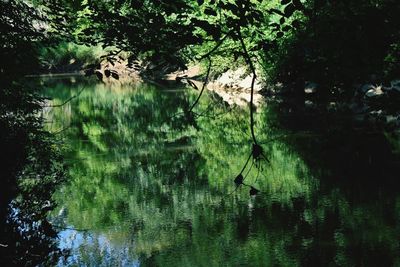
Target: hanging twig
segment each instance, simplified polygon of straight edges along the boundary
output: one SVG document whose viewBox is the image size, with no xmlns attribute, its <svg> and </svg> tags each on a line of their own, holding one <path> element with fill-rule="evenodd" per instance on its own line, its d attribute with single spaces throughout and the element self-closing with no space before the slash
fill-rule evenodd
<svg viewBox="0 0 400 267">
<path fill-rule="evenodd" d="M 254 165 L 254 161 L 252 161 L 252 164 L 251 164 L 249 169 L 248 170 L 246 174 L 243 178 L 243 181 L 246 179 L 252 169 L 253 165 Z"/>
<path fill-rule="evenodd" d="M 252 61 L 245 44 L 241 34 L 240 27 L 237 31 L 238 36 L 242 47 L 245 58 L 250 68 L 253 75 L 251 85 L 250 109 L 250 121 L 251 133 L 254 144 L 258 144 L 257 143 L 254 131 L 254 112 L 253 108 L 254 94 L 254 88 L 256 77 L 256 73 L 255 68 Z"/>
<path fill-rule="evenodd" d="M 223 38 L 219 40 L 219 41 L 209 52 L 204 55 L 203 55 L 196 59 L 200 61 L 205 58 L 209 58 L 211 54 L 213 54 L 223 43 L 228 36 L 229 38 L 229 36 L 232 32 L 233 31 L 229 31 Z"/>
<path fill-rule="evenodd" d="M 252 154 L 251 152 L 245 164 L 240 173 L 241 174 L 242 174 L 246 167 L 252 155 Z"/>
<path fill-rule="evenodd" d="M 260 174 L 261 164 L 259 163 L 260 166 L 257 166 L 256 164 L 257 170 L 258 170 L 257 175 L 254 182 L 253 181 L 254 184 L 257 183 L 258 179 Z"/>
<path fill-rule="evenodd" d="M 211 71 L 212 63 L 212 61 L 210 57 L 208 57 L 209 62 L 206 76 L 202 86 L 202 88 L 197 98 L 190 108 L 189 111 L 190 112 L 192 112 L 194 108 L 200 99 L 208 83 L 210 71 Z"/>
</svg>

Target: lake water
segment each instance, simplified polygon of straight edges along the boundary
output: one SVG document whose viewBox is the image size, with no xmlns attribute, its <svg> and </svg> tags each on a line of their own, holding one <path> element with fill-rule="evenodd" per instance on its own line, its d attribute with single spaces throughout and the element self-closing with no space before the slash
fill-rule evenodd
<svg viewBox="0 0 400 267">
<path fill-rule="evenodd" d="M 257 108 L 255 132 L 267 159 L 250 160 L 244 171 L 246 186 L 235 187 L 234 179 L 241 171 L 251 151 L 251 142 L 248 109 L 229 107 L 214 95 L 206 93 L 192 113 L 187 112 L 199 93 L 180 85 L 156 85 L 143 83 L 127 86 L 101 84 L 75 77 L 43 80 L 44 94 L 52 99 L 51 104 L 61 106 L 45 109 L 46 129 L 56 133 L 64 152 L 63 158 L 67 171 L 67 180 L 53 195 L 59 206 L 50 214 L 51 222 L 59 231 L 59 247 L 68 250 L 70 256 L 59 261 L 59 266 L 344 266 L 400 266 L 400 225 L 399 154 L 390 138 L 373 131 L 359 131 L 340 126 L 327 115 L 317 118 L 302 118 L 290 115 L 281 105 L 270 104 Z M 255 195 L 250 195 L 251 186 L 260 191 Z M 64 102 L 75 95 L 79 96 L 64 104 Z"/>
</svg>

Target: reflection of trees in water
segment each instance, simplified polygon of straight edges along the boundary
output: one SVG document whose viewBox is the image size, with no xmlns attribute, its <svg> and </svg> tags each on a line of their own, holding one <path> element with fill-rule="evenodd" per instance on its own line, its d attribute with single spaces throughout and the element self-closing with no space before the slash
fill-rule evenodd
<svg viewBox="0 0 400 267">
<path fill-rule="evenodd" d="M 111 93 L 106 89 L 97 88 L 95 95 L 82 95 L 79 103 L 72 112 L 72 123 L 77 126 L 70 130 L 72 150 L 80 160 L 71 169 L 72 180 L 70 185 L 64 188 L 59 195 L 61 201 L 66 194 L 72 197 L 67 200 L 68 222 L 76 227 L 102 230 L 111 227 L 115 230 L 109 232 L 109 237 L 116 243 L 115 236 L 123 236 L 125 241 L 134 236 L 136 255 L 151 255 L 155 252 L 170 248 L 176 244 L 185 244 L 192 239 L 187 237 L 193 234 L 193 224 L 200 225 L 203 216 L 207 217 L 206 226 L 211 228 L 216 223 L 221 223 L 215 215 L 224 210 L 221 203 L 229 203 L 229 213 L 237 207 L 225 194 L 209 185 L 207 168 L 217 166 L 208 166 L 198 152 L 192 150 L 185 136 L 191 136 L 195 133 L 191 126 L 178 116 L 169 126 L 167 122 L 171 114 L 176 113 L 180 104 L 175 102 L 178 96 L 169 96 L 148 88 L 133 94 L 125 93 L 117 94 Z M 198 236 L 203 230 L 196 228 Z M 220 164 L 216 160 L 213 164 Z M 222 221 L 224 225 L 228 222 Z"/>
<path fill-rule="evenodd" d="M 170 117 L 189 105 L 181 92 L 170 95 L 148 87 L 122 91 L 99 87 L 83 92 L 79 100 L 69 105 L 70 113 L 55 109 L 51 116 L 57 117 L 57 121 L 70 121 L 73 126 L 64 133 L 70 148 L 70 181 L 55 196 L 67 211 L 64 223 L 80 229 L 91 229 L 89 234 L 106 239 L 109 246 L 117 251 L 119 246 L 126 246 L 132 261 L 139 259 L 143 265 L 179 266 L 208 264 L 213 266 L 242 264 L 258 266 L 281 265 L 285 266 L 338 264 L 343 265 L 371 264 L 383 256 L 388 264 L 397 262 L 398 230 L 395 224 L 397 195 L 372 195 L 372 199 L 356 199 L 354 192 L 363 188 L 358 185 L 347 189 L 329 176 L 335 166 L 325 169 L 323 162 L 310 163 L 311 169 L 302 161 L 306 156 L 299 157 L 291 147 L 296 141 L 287 133 L 271 128 L 275 113 L 272 108 L 257 113 L 256 135 L 270 157 L 271 165 L 264 165 L 263 174 L 256 180 L 258 170 L 254 167 L 247 179 L 263 192 L 254 198 L 249 198 L 247 190 L 240 190 L 229 196 L 234 187 L 233 179 L 247 158 L 249 140 L 246 117 L 240 109 L 225 109 L 223 105 L 205 98 L 199 103 L 197 115 L 209 108 L 208 115 L 221 114 L 216 120 L 206 116 L 196 116 L 196 128 L 183 116 Z M 88 239 L 85 246 L 79 246 L 71 253 L 78 256 L 77 261 L 90 262 L 90 258 L 111 262 L 116 259 L 110 259 Z M 296 135 L 303 145 L 313 138 L 313 134 Z M 298 150 L 313 153 L 313 148 Z"/>
</svg>

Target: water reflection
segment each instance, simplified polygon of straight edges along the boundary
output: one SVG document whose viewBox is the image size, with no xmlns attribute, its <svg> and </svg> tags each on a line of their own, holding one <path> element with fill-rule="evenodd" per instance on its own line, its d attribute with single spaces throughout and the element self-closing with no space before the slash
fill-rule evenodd
<svg viewBox="0 0 400 267">
<path fill-rule="evenodd" d="M 330 179 L 323 180 L 333 171 L 321 165 L 310 168 L 302 149 L 293 145 L 285 138 L 275 138 L 288 134 L 272 127 L 276 116 L 273 108 L 263 107 L 257 114 L 256 134 L 272 163 L 261 162 L 260 168 L 253 167 L 245 181 L 262 191 L 254 197 L 249 196 L 248 188 L 242 188 L 231 194 L 235 187 L 232 179 L 239 173 L 249 154 L 251 139 L 249 135 L 247 111 L 228 107 L 210 95 L 202 99 L 194 115 L 185 114 L 196 97 L 195 93 L 184 88 L 168 88 L 140 83 L 134 87 L 108 87 L 104 85 L 78 81 L 72 84 L 66 81 L 45 81 L 45 94 L 53 98 L 52 105 L 62 103 L 85 87 L 79 97 L 61 107 L 47 109 L 48 128 L 63 137 L 66 150 L 65 156 L 69 169 L 69 180 L 54 196 L 60 205 L 53 215 L 53 223 L 61 228 L 59 246 L 71 249 L 71 255 L 66 262 L 59 261 L 59 265 L 184 266 L 243 266 L 372 265 L 392 265 L 399 264 L 399 194 L 387 196 L 383 192 L 367 201 L 356 201 L 351 197 L 364 189 L 361 185 L 347 190 Z M 310 137 L 304 134 L 300 143 L 307 144 Z"/>
</svg>

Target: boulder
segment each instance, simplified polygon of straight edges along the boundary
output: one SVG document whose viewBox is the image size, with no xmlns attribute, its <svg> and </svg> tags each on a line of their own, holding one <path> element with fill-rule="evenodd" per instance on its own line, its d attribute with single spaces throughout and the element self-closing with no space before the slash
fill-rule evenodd
<svg viewBox="0 0 400 267">
<path fill-rule="evenodd" d="M 253 76 L 252 74 L 246 75 L 246 69 L 244 68 L 239 68 L 235 70 L 229 70 L 223 73 L 216 81 L 221 87 L 228 88 L 232 88 L 247 89 L 245 90 L 251 89 L 251 87 Z M 262 84 L 258 81 L 260 80 L 256 80 L 254 86 L 254 90 L 259 92 L 262 88 Z"/>
<path fill-rule="evenodd" d="M 369 114 L 372 116 L 380 116 L 384 113 L 383 112 L 382 110 L 372 110 L 374 111 L 370 111 Z"/>
<path fill-rule="evenodd" d="M 385 117 L 386 123 L 396 123 L 398 121 L 398 117 L 396 116 L 390 115 L 388 115 Z"/>
<path fill-rule="evenodd" d="M 231 71 L 226 71 L 228 72 L 223 73 L 217 80 L 218 83 L 225 87 L 225 86 L 228 87 L 232 86 L 233 82 L 234 84 L 234 79 Z"/>
<path fill-rule="evenodd" d="M 383 95 L 384 93 L 382 89 L 382 86 L 376 86 L 378 87 L 374 87 L 368 90 L 365 94 L 366 96 L 372 98 L 370 97 L 375 97 Z"/>
<path fill-rule="evenodd" d="M 238 87 L 245 89 L 251 89 L 252 79 L 253 81 L 253 75 L 248 75 L 242 80 L 238 83 Z M 262 86 L 260 82 L 256 79 L 255 83 L 254 84 L 254 90 L 256 91 L 260 91 L 262 88 Z"/>
<path fill-rule="evenodd" d="M 310 108 L 314 106 L 314 103 L 312 101 L 308 100 L 307 99 L 304 103 L 305 107 Z"/>
<path fill-rule="evenodd" d="M 318 84 L 311 82 L 306 82 L 304 91 L 306 95 L 307 94 L 312 94 L 317 92 Z"/>
<path fill-rule="evenodd" d="M 237 87 L 237 84 L 239 84 L 246 71 L 245 68 L 239 68 L 235 70 L 229 70 L 223 73 L 216 81 L 218 83 L 223 87 Z"/>
</svg>

